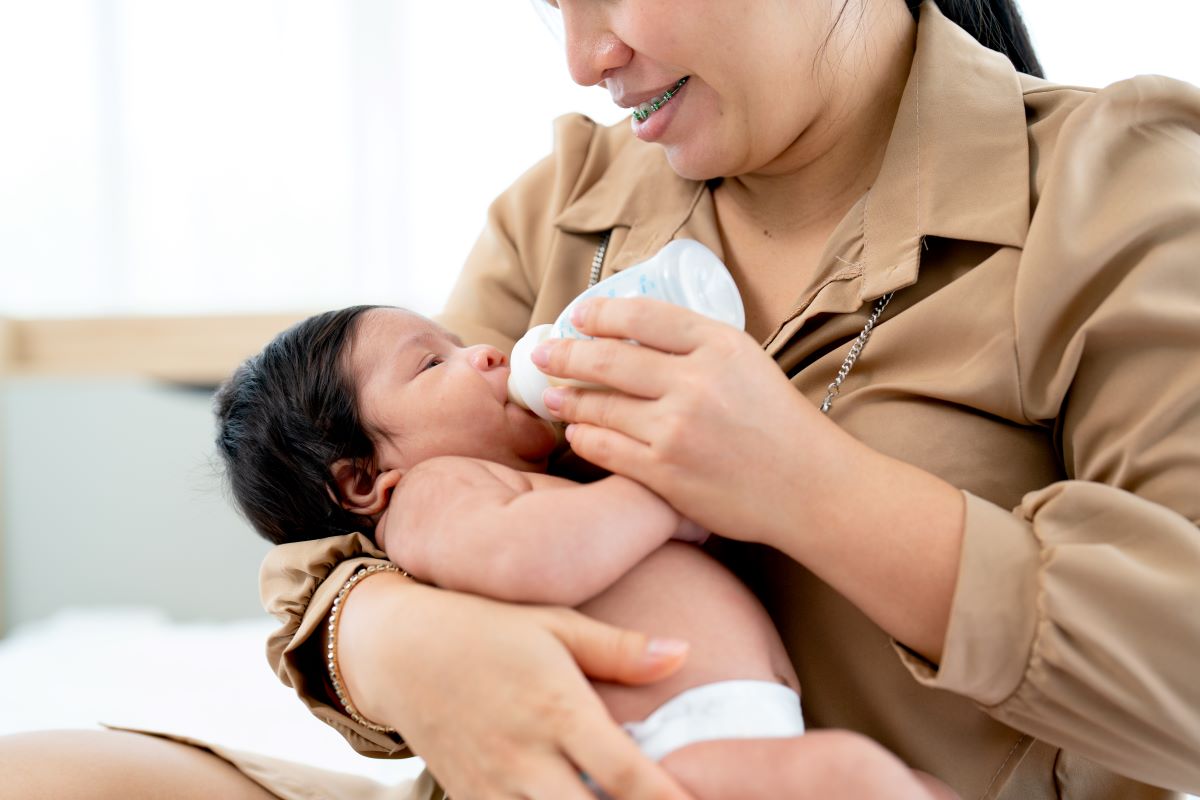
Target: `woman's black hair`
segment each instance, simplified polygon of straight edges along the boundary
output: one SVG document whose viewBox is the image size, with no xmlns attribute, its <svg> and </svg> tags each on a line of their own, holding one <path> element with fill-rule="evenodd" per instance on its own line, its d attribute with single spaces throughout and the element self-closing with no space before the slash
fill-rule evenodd
<svg viewBox="0 0 1200 800">
<path fill-rule="evenodd" d="M 355 531 L 373 535 L 372 520 L 346 511 L 334 498 L 339 494 L 332 481 L 331 467 L 338 459 L 349 458 L 369 462 L 376 451 L 359 418 L 353 383 L 346 376 L 344 352 L 361 314 L 378 306 L 361 305 L 312 316 L 281 333 L 258 354 L 241 365 L 215 395 L 214 409 L 218 428 L 216 442 L 236 504 L 258 533 L 275 544 L 305 540 Z"/>
<path fill-rule="evenodd" d="M 1019 72 L 1043 78 L 1044 73 L 1015 0 L 937 0 L 938 7 L 944 16 L 965 30 L 986 47 L 1004 54 Z M 909 9 L 916 19 L 919 14 L 920 0 L 906 0 Z"/>
</svg>

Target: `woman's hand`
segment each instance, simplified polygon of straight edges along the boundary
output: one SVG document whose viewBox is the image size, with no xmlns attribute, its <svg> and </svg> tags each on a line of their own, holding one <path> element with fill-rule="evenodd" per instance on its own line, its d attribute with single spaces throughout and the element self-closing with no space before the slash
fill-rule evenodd
<svg viewBox="0 0 1200 800">
<path fill-rule="evenodd" d="M 792 387 L 776 363 L 745 333 L 682 308 L 646 299 L 597 299 L 578 306 L 572 320 L 579 330 L 599 339 L 544 341 L 531 355 L 547 374 L 606 385 L 615 391 L 554 387 L 543 393 L 546 405 L 567 422 L 571 447 L 585 459 L 644 484 L 688 518 L 723 536 L 771 545 L 801 563 L 848 598 L 892 636 L 936 663 L 940 658 L 957 576 L 963 528 L 963 496 L 951 484 L 914 466 L 876 452 L 842 430 Z"/>
<path fill-rule="evenodd" d="M 352 701 L 366 718 L 396 727 L 453 798 L 528 798 L 532 800 L 595 800 L 579 773 L 585 773 L 614 800 L 689 800 L 689 796 L 614 723 L 585 677 L 632 684 L 651 682 L 673 673 L 686 659 L 685 644 L 650 640 L 645 635 L 604 625 L 569 609 L 512 605 L 421 585 L 391 573 L 380 573 L 365 581 L 347 598 L 339 625 L 338 664 Z"/>
<path fill-rule="evenodd" d="M 616 391 L 555 387 L 544 392 L 547 406 L 570 425 L 567 432 L 573 450 L 585 459 L 645 484 L 687 517 L 723 536 L 772 543 L 777 528 L 795 524 L 781 500 L 815 488 L 828 464 L 843 463 L 844 453 L 832 454 L 840 448 L 860 447 L 795 391 L 777 365 L 748 334 L 677 306 L 651 300 L 613 299 L 581 303 L 573 319 L 575 326 L 597 340 L 547 340 L 534 351 L 534 360 L 547 374 L 601 384 Z"/>
</svg>

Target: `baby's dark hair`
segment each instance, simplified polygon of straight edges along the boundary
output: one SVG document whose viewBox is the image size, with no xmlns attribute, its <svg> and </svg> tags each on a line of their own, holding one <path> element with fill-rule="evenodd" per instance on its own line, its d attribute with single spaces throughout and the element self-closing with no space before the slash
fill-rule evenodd
<svg viewBox="0 0 1200 800">
<path fill-rule="evenodd" d="M 354 385 L 346 373 L 344 353 L 362 314 L 379 306 L 360 305 L 312 316 L 278 335 L 262 352 L 243 363 L 217 392 L 214 405 L 218 428 L 216 442 L 236 504 L 258 533 L 275 544 L 306 540 L 355 531 L 373 535 L 373 520 L 347 511 L 334 498 L 340 494 L 332 480 L 331 465 L 345 457 L 369 463 L 376 453 L 359 417 Z"/>
</svg>

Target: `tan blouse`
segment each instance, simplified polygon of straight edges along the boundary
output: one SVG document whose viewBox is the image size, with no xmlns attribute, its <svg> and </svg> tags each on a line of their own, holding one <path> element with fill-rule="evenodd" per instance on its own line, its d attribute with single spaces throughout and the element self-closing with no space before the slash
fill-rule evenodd
<svg viewBox="0 0 1200 800">
<path fill-rule="evenodd" d="M 939 475 L 966 493 L 968 515 L 959 577 L 940 669 L 912 657 L 832 589 L 780 554 L 747 544 L 730 547 L 730 564 L 763 598 L 791 653 L 805 690 L 805 713 L 811 727 L 851 728 L 874 737 L 910 765 L 942 777 L 965 798 L 1125 798 L 1174 796 L 1118 775 L 1177 790 L 1200 791 L 1200 218 L 1200 90 L 1162 77 L 1140 77 L 1099 91 L 1057 85 L 1016 73 L 1004 57 L 982 47 L 927 3 L 922 7 L 915 60 L 878 180 L 836 228 L 814 273 L 796 272 L 794 305 L 764 345 L 803 395 L 818 404 L 877 297 L 896 292 L 832 411 L 833 420 L 874 448 Z M 677 237 L 691 237 L 722 253 L 710 189 L 673 173 L 657 147 L 637 142 L 624 123 L 607 129 L 577 115 L 557 120 L 555 150 L 498 199 L 441 320 L 468 341 L 508 347 L 531 325 L 550 321 L 586 284 L 601 234 L 613 231 L 603 274 L 629 267 Z M 279 546 L 263 564 L 263 602 L 284 623 L 269 645 L 270 662 L 316 714 L 369 755 L 406 755 L 402 742 L 360 728 L 339 712 L 322 687 L 318 630 L 340 584 L 358 566 L 384 556 L 362 536 Z"/>
</svg>

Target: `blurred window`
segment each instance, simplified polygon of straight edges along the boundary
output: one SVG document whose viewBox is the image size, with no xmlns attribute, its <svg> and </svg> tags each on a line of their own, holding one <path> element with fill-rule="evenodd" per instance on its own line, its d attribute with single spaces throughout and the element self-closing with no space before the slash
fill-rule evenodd
<svg viewBox="0 0 1200 800">
<path fill-rule="evenodd" d="M 622 118 L 603 90 L 578 88 L 569 82 L 558 41 L 523 0 L 449 2 L 285 0 L 0 0 L 0 315 L 70 315 L 319 309 L 355 302 L 397 303 L 430 313 L 439 307 L 484 220 L 489 200 L 551 148 L 551 119 L 579 110 L 609 124 Z M 1138 7 L 1090 0 L 1025 0 L 1025 13 L 1048 73 L 1054 80 L 1099 85 L 1132 73 L 1158 71 L 1200 83 L 1192 36 L 1200 18 L 1192 3 L 1146 0 Z"/>
</svg>

